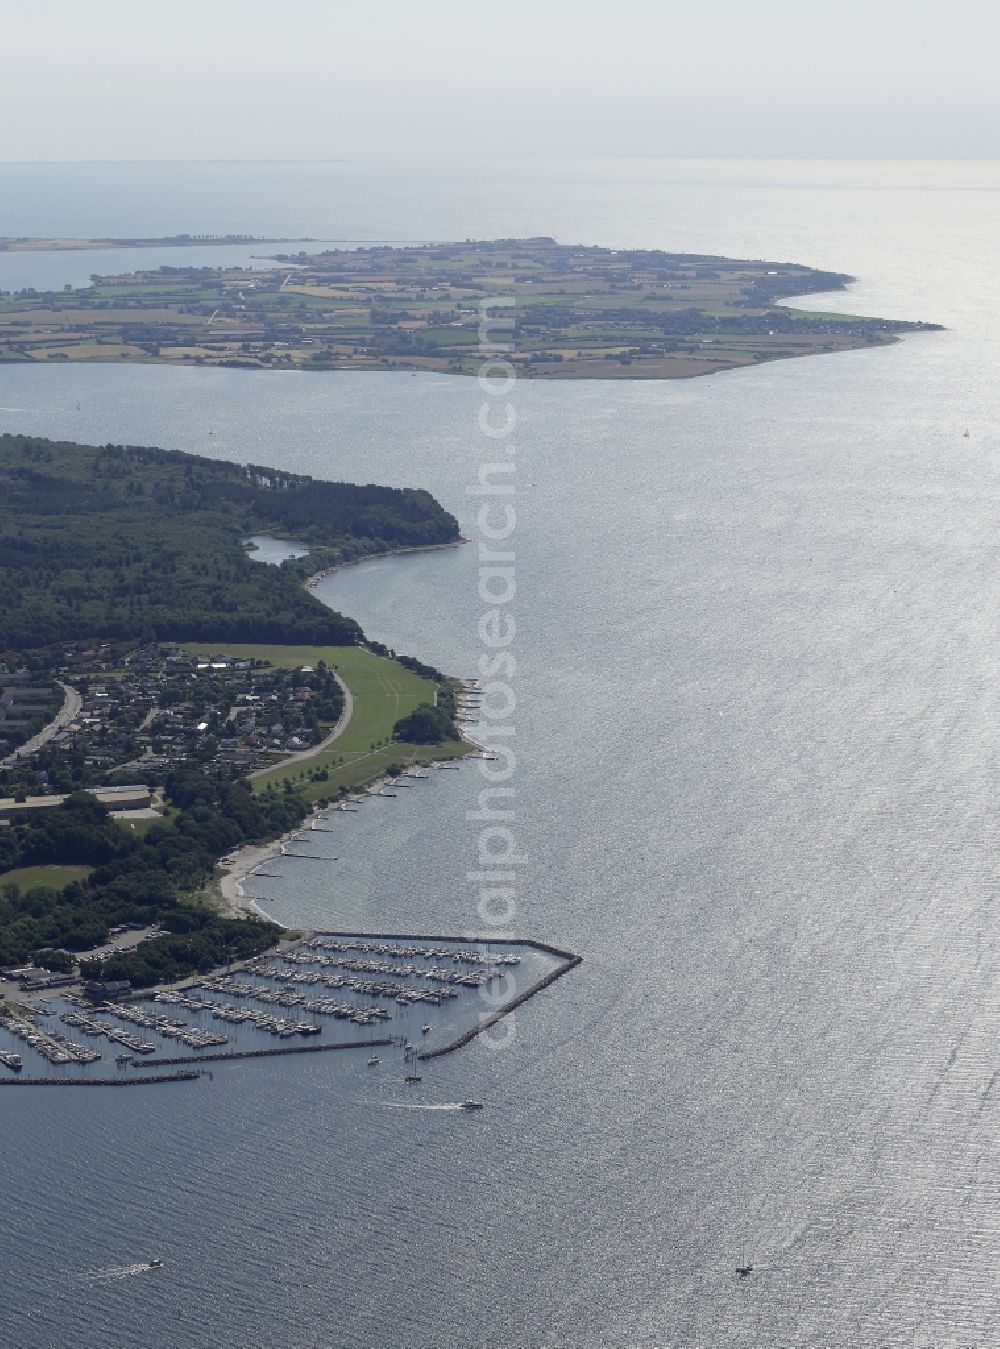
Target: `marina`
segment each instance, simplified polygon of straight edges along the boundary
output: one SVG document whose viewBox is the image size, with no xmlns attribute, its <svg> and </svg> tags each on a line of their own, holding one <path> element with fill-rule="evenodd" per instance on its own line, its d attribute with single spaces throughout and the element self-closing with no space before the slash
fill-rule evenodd
<svg viewBox="0 0 1000 1349">
<path fill-rule="evenodd" d="M 155 1044 L 145 1040 L 131 1032 L 111 1024 L 89 1013 L 81 1011 L 70 1011 L 61 1014 L 60 1019 L 64 1024 L 80 1029 L 84 1034 L 94 1037 L 103 1037 L 136 1053 L 147 1054 L 155 1052 Z"/>
<path fill-rule="evenodd" d="M 178 1041 L 191 1048 L 207 1048 L 228 1043 L 227 1037 L 188 1025 L 182 1021 L 157 1012 L 148 1012 L 130 1004 L 118 1004 L 102 1008 L 106 1014 L 156 1032 L 165 1038 Z M 141 1048 L 142 1053 L 155 1052 L 156 1045 L 143 1042 Z M 119 1038 L 119 1043 L 130 1044 L 130 1038 Z"/>
<path fill-rule="evenodd" d="M 74 1042 L 55 1030 L 44 1029 L 37 1024 L 37 1020 L 29 1020 L 20 1014 L 6 1017 L 2 1024 L 5 1030 L 52 1065 L 87 1065 L 101 1059 L 101 1053 Z"/>
<path fill-rule="evenodd" d="M 345 1049 L 366 1049 L 376 1068 L 401 1053 L 401 1082 L 416 1090 L 425 1078 L 417 1063 L 452 1053 L 568 970 L 579 958 L 535 942 L 488 942 L 440 936 L 333 932 L 308 934 L 278 950 L 179 984 L 137 993 L 118 1002 L 90 1004 L 70 994 L 27 1007 L 9 1008 L 0 1022 L 0 1064 L 9 1070 L 3 1081 L 40 1082 L 49 1078 L 31 1065 L 35 1055 L 60 1071 L 59 1081 L 99 1081 L 100 1049 L 74 1041 L 51 1024 L 53 1019 L 85 1040 L 104 1041 L 116 1050 L 117 1079 L 151 1081 L 150 1069 L 270 1058 L 275 1056 Z M 511 995 L 497 1011 L 497 991 L 507 979 Z M 20 1051 L 3 1043 L 5 1036 L 20 1043 Z M 325 1038 L 334 1025 L 339 1029 L 336 1040 Z M 174 1045 L 193 1051 L 179 1057 Z"/>
</svg>

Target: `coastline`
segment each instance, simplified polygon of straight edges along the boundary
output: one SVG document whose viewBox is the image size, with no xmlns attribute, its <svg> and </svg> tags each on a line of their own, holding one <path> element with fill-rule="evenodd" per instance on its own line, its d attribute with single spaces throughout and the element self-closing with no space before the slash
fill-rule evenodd
<svg viewBox="0 0 1000 1349">
<path fill-rule="evenodd" d="M 296 828 L 267 843 L 246 845 L 218 862 L 215 885 L 224 903 L 226 912 L 231 916 L 261 918 L 285 928 L 253 898 L 244 893 L 243 884 L 260 866 L 281 856 L 285 846 L 304 832 L 310 830 L 314 822 L 327 813 L 338 809 L 338 803 L 323 807 L 315 806 Z M 312 590 L 323 580 L 339 571 L 368 561 L 402 555 L 457 548 L 469 542 L 462 535 L 446 543 L 394 548 L 331 565 L 312 574 L 302 583 L 305 589 Z M 345 696 L 344 712 L 324 745 L 338 738 L 349 724 L 353 710 L 352 692 L 337 675 Z M 380 774 L 357 786 L 355 793 L 359 796 L 374 794 L 392 781 L 386 774 Z M 487 750 L 459 726 L 459 741 L 481 755 Z M 286 760 L 290 763 L 314 753 L 315 748 Z M 271 767 L 248 775 L 248 782 Z"/>
<path fill-rule="evenodd" d="M 301 833 L 311 828 L 312 823 L 330 809 L 317 806 L 296 828 L 267 843 L 245 845 L 217 863 L 217 870 L 223 869 L 216 879 L 217 888 L 226 904 L 229 916 L 259 918 L 286 927 L 265 910 L 255 898 L 244 894 L 243 882 L 262 865 L 281 856 L 284 848 Z"/>
<path fill-rule="evenodd" d="M 463 535 L 456 539 L 445 543 L 414 546 L 404 546 L 370 554 L 331 565 L 308 576 L 303 583 L 304 588 L 311 591 L 323 580 L 341 570 L 359 565 L 368 561 L 408 554 L 413 554 L 457 548 L 469 542 Z"/>
<path fill-rule="evenodd" d="M 786 301 L 845 291 L 855 277 L 794 263 L 558 243 L 547 235 L 525 239 L 453 241 L 430 249 L 404 242 L 372 249 L 332 249 L 315 240 L 259 242 L 316 245 L 315 253 L 271 254 L 272 265 L 255 273 L 254 287 L 268 291 L 266 303 L 244 291 L 244 269 L 215 267 L 211 278 L 233 305 L 203 312 L 202 277 L 183 267 L 167 283 L 150 271 L 115 277 L 114 303 L 87 294 L 29 291 L 0 314 L 0 359 L 16 361 L 120 361 L 248 370 L 423 372 L 474 377 L 481 367 L 474 310 L 484 294 L 504 292 L 533 336 L 510 356 L 512 374 L 522 379 L 607 381 L 687 379 L 757 366 L 768 361 L 883 346 L 908 333 L 939 329 L 936 323 L 792 308 Z M 157 240 L 0 240 L 5 250 L 208 242 L 181 235 Z M 380 287 L 386 290 L 376 324 L 345 315 L 366 307 Z M 136 336 L 135 311 L 155 317 L 157 341 L 142 343 Z M 294 338 L 275 347 L 268 316 L 283 315 Z M 444 311 L 425 312 L 422 299 L 429 287 L 440 290 Z M 545 308 L 547 290 L 564 297 L 557 316 Z M 581 284 L 564 290 L 566 271 Z M 446 260 L 447 285 L 441 288 L 441 260 Z M 227 242 L 243 244 L 254 236 L 238 235 Z"/>
<path fill-rule="evenodd" d="M 216 864 L 217 871 L 214 886 L 224 903 L 227 916 L 238 918 L 260 918 L 292 931 L 261 906 L 258 900 L 244 893 L 243 884 L 259 867 L 282 856 L 284 848 L 304 833 L 309 832 L 318 819 L 339 809 L 339 802 L 326 806 L 316 806 L 294 829 L 267 843 L 246 845 L 228 854 Z M 378 794 L 383 788 L 391 786 L 395 779 L 385 774 L 379 774 L 342 799 L 359 803 L 367 796 Z M 484 748 L 463 734 L 460 738 L 480 755 L 484 752 Z M 453 762 L 453 759 L 441 759 L 434 763 Z M 459 760 L 466 756 L 456 755 Z M 426 768 L 430 765 L 415 765 Z"/>
</svg>

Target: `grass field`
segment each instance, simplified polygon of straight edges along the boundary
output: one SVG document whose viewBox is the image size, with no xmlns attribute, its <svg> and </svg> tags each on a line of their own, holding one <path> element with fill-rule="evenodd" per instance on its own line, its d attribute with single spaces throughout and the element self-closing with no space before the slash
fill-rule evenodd
<svg viewBox="0 0 1000 1349">
<path fill-rule="evenodd" d="M 325 661 L 345 682 L 353 697 L 353 714 L 342 735 L 328 747 L 290 764 L 281 763 L 252 781 L 256 791 L 265 790 L 269 784 L 281 786 L 286 776 L 301 787 L 305 800 L 316 800 L 334 794 L 339 786 L 358 787 L 382 775 L 390 763 L 406 764 L 474 752 L 463 742 L 450 741 L 441 746 L 417 746 L 391 741 L 395 721 L 413 711 L 420 703 L 434 703 L 436 684 L 409 671 L 396 662 L 352 646 L 327 647 L 248 645 L 236 645 L 226 646 L 227 653 L 244 659 L 257 658 L 286 669 Z M 189 644 L 187 648 L 193 655 L 210 655 L 205 648 Z M 312 774 L 325 769 L 328 779 L 314 783 Z"/>
<path fill-rule="evenodd" d="M 24 890 L 37 886 L 45 886 L 59 890 L 75 881 L 83 881 L 90 873 L 92 868 L 85 865 L 50 865 L 19 868 L 0 875 L 0 885 L 14 883 Z"/>
<path fill-rule="evenodd" d="M 170 823 L 170 817 L 166 814 L 158 814 L 156 818 L 146 817 L 130 820 L 126 818 L 119 818 L 118 823 L 125 831 L 137 837 L 144 837 L 153 827 Z"/>
</svg>

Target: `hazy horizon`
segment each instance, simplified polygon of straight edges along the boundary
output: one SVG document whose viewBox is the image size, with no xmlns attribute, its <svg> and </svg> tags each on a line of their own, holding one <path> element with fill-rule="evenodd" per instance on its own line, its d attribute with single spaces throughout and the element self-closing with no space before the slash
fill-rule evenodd
<svg viewBox="0 0 1000 1349">
<path fill-rule="evenodd" d="M 684 155 L 626 154 L 592 155 L 584 153 L 552 155 L 526 152 L 490 156 L 486 162 L 546 161 L 625 162 L 629 160 L 671 163 L 758 164 L 931 165 L 985 165 L 1000 164 L 1000 154 L 964 157 L 909 155 L 882 156 L 798 155 Z M 117 157 L 78 159 L 0 159 L 1 166 L 64 166 L 107 165 L 288 164 L 380 164 L 393 165 L 398 162 L 387 152 L 364 155 L 300 157 L 250 156 Z M 468 163 L 470 156 L 457 153 L 450 155 L 405 156 L 406 162 Z"/>
<path fill-rule="evenodd" d="M 804 11 L 790 0 L 764 0 L 752 9 L 724 0 L 705 11 L 635 0 L 615 5 L 552 0 L 543 8 L 513 0 L 501 12 L 479 13 L 453 0 L 432 0 L 418 8 L 393 0 L 368 13 L 320 5 L 317 0 L 288 0 L 278 16 L 259 0 L 219 0 L 212 7 L 178 0 L 165 21 L 121 0 L 100 0 L 84 9 L 67 0 L 52 0 L 42 11 L 12 10 L 4 16 L 9 62 L 0 96 L 0 162 L 312 161 L 394 156 L 519 157 L 988 160 L 1000 157 L 1000 105 L 993 67 L 1000 17 L 964 0 L 944 9 L 925 0 L 845 1 L 837 11 Z"/>
</svg>

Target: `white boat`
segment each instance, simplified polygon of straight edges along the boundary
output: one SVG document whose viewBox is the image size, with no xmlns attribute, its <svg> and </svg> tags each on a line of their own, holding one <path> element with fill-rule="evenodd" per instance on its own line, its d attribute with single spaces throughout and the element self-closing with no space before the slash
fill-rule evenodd
<svg viewBox="0 0 1000 1349">
<path fill-rule="evenodd" d="M 163 1263 L 162 1259 L 158 1258 L 153 1258 L 148 1261 L 148 1267 L 152 1269 L 162 1267 Z"/>
<path fill-rule="evenodd" d="M 379 1065 L 381 1061 L 379 1056 L 373 1054 L 368 1061 L 368 1066 L 375 1066 Z"/>
</svg>

